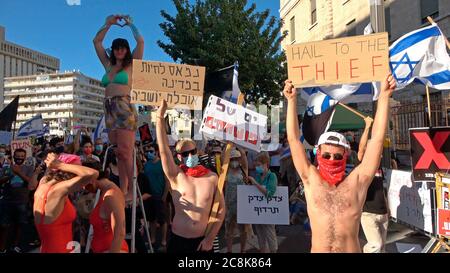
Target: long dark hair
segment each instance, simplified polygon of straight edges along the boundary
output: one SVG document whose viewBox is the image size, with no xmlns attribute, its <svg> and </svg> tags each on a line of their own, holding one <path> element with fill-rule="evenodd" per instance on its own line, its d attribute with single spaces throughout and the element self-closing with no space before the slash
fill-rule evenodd
<svg viewBox="0 0 450 273">
<path fill-rule="evenodd" d="M 127 52 L 124 59 L 122 63 L 122 69 L 124 69 L 130 65 L 131 65 L 133 59 L 131 53 L 130 47 L 128 42 L 126 39 L 120 38 L 116 38 L 112 43 L 111 49 L 111 53 L 109 57 L 110 59 L 111 65 L 116 65 L 117 61 L 114 52 L 115 49 L 126 48 Z"/>
</svg>

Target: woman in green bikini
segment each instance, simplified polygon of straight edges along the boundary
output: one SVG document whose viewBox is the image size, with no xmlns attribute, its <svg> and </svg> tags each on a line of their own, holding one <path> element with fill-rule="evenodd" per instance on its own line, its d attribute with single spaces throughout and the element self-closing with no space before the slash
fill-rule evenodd
<svg viewBox="0 0 450 273">
<path fill-rule="evenodd" d="M 105 122 L 109 132 L 108 136 L 111 144 L 117 144 L 118 165 L 120 182 L 120 187 L 125 196 L 126 200 L 131 200 L 132 195 L 130 188 L 133 176 L 133 152 L 135 140 L 135 132 L 137 128 L 137 115 L 135 107 L 130 103 L 130 99 L 132 68 L 132 59 L 142 59 L 144 47 L 144 40 L 135 26 L 130 16 L 126 15 L 111 15 L 106 18 L 106 22 L 97 33 L 93 41 L 97 55 L 104 67 L 106 72 L 102 79 L 102 84 L 105 88 L 105 99 L 104 103 L 105 113 Z M 127 40 L 119 38 L 114 40 L 111 47 L 112 51 L 108 54 L 102 45 L 104 37 L 112 25 L 118 25 L 122 27 L 126 25 L 131 29 L 138 45 L 131 53 L 129 45 Z M 119 24 L 120 19 L 125 21 L 124 25 Z"/>
</svg>

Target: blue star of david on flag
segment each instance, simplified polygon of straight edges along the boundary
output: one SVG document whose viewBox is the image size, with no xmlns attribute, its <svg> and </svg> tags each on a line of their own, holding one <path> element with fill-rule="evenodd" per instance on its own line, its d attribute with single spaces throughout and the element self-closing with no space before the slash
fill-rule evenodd
<svg viewBox="0 0 450 273">
<path fill-rule="evenodd" d="M 420 61 L 411 61 L 410 57 L 409 57 L 408 53 L 405 53 L 399 61 L 390 61 L 390 64 L 391 70 L 395 79 L 396 79 L 398 83 L 403 83 L 407 82 L 412 78 L 414 70 L 417 65 Z M 409 73 L 405 76 L 407 77 L 401 77 L 397 72 L 397 70 L 401 70 L 399 72 L 403 74 L 403 73 L 407 72 L 406 66 L 407 67 L 409 68 Z M 401 67 L 400 69 L 398 68 Z"/>
<path fill-rule="evenodd" d="M 309 106 L 311 107 L 307 107 L 306 111 L 309 116 L 314 116 L 314 106 Z"/>
</svg>

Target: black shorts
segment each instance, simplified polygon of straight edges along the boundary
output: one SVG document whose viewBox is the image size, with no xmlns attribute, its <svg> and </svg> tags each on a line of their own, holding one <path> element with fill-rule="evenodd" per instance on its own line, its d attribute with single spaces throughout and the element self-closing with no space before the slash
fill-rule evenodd
<svg viewBox="0 0 450 273">
<path fill-rule="evenodd" d="M 185 238 L 177 235 L 172 232 L 171 231 L 170 237 L 168 242 L 167 253 L 182 253 L 184 254 L 200 252 L 205 253 L 214 253 L 212 248 L 210 251 L 197 251 L 198 248 L 204 237 L 194 238 Z"/>
<path fill-rule="evenodd" d="M 160 199 L 153 199 L 151 198 L 144 203 L 145 210 L 146 212 L 146 216 L 150 222 L 156 222 L 160 224 L 161 225 L 165 223 L 167 223 L 167 208 L 165 203 Z"/>
</svg>

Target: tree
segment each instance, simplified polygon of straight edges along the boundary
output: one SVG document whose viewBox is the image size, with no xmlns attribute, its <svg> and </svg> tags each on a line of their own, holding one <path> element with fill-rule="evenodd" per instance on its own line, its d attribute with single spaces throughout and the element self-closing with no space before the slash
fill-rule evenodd
<svg viewBox="0 0 450 273">
<path fill-rule="evenodd" d="M 158 41 L 158 45 L 176 62 L 187 64 L 206 66 L 207 74 L 231 65 L 238 59 L 239 63 L 239 82 L 241 91 L 245 93 L 247 102 L 256 103 L 260 100 L 264 104 L 275 104 L 279 102 L 284 79 L 286 79 L 285 55 L 280 48 L 280 44 L 286 33 L 281 34 L 282 21 L 273 17 L 269 17 L 269 9 L 262 12 L 256 12 L 256 3 L 247 8 L 247 0 L 197 0 L 194 4 L 190 4 L 188 0 L 173 0 L 177 13 L 175 18 L 162 9 L 161 13 L 165 21 L 159 25 L 170 42 Z M 206 99 L 212 94 L 205 94 Z"/>
</svg>

